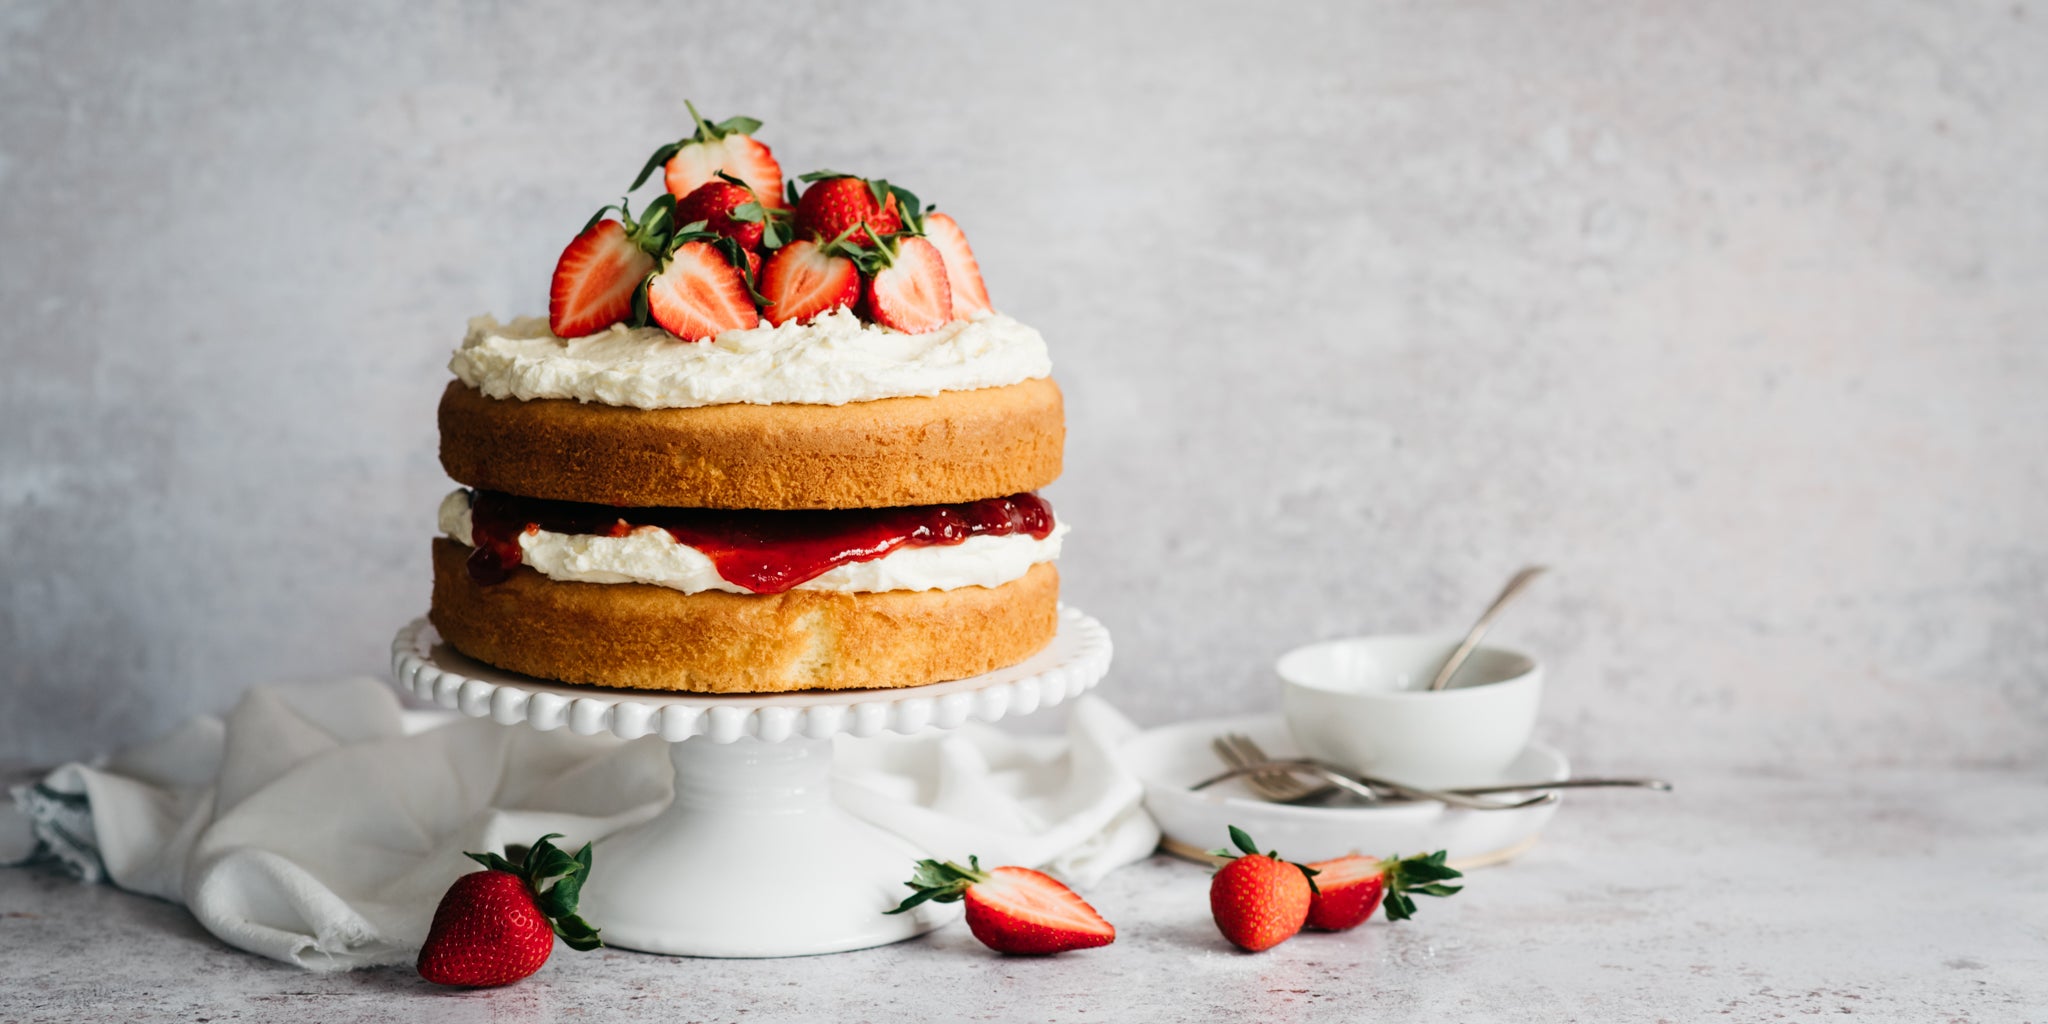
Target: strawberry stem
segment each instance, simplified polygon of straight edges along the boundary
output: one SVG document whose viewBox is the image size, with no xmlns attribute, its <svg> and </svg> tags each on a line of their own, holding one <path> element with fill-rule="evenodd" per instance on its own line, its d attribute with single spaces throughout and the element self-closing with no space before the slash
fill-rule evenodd
<svg viewBox="0 0 2048 1024">
<path fill-rule="evenodd" d="M 1431 854 L 1383 860 L 1380 865 L 1384 884 L 1383 906 L 1390 922 L 1411 919 L 1416 907 L 1409 894 L 1414 893 L 1437 897 L 1448 897 L 1462 890 L 1462 886 L 1440 884 L 1445 881 L 1462 877 L 1462 873 L 1446 864 L 1447 851 L 1441 850 Z"/>
<path fill-rule="evenodd" d="M 1250 856 L 1262 855 L 1278 862 L 1290 864 L 1300 869 L 1308 882 L 1312 893 L 1319 892 L 1315 878 L 1321 872 L 1304 864 L 1285 860 L 1278 855 L 1277 851 L 1267 851 L 1261 854 L 1255 842 L 1244 830 L 1234 825 L 1227 826 L 1232 842 L 1243 855 Z M 1223 858 L 1227 860 L 1236 859 L 1240 854 L 1224 847 L 1208 851 L 1210 855 Z"/>
<path fill-rule="evenodd" d="M 895 908 L 884 912 L 891 915 L 905 912 L 927 901 L 949 903 L 961 900 L 969 887 L 988 880 L 990 876 L 979 867 L 978 857 L 970 855 L 970 867 L 962 867 L 955 862 L 926 859 L 918 861 L 912 879 L 904 884 L 915 891 Z"/>
<path fill-rule="evenodd" d="M 696 126 L 696 132 L 694 137 L 696 141 L 708 141 L 720 137 L 712 126 L 698 112 L 691 101 L 686 98 L 685 102 L 687 110 Z"/>
<path fill-rule="evenodd" d="M 512 874 L 520 878 L 533 896 L 537 907 L 549 920 L 552 930 L 572 948 L 581 951 L 601 947 L 598 930 L 576 914 L 581 888 L 591 868 L 591 845 L 587 843 L 573 856 L 552 845 L 551 840 L 560 837 L 560 833 L 551 833 L 536 841 L 517 866 L 497 853 L 464 853 L 470 858 L 488 869 Z"/>
</svg>

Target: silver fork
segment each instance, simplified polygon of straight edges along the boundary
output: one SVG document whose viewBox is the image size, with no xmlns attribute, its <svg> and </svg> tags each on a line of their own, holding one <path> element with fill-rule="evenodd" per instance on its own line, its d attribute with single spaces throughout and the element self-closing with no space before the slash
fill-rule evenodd
<svg viewBox="0 0 2048 1024">
<path fill-rule="evenodd" d="M 1255 794 L 1268 801 L 1291 804 L 1331 784 L 1311 785 L 1300 780 L 1293 769 L 1270 764 L 1270 760 L 1254 742 L 1242 734 L 1228 733 L 1212 739 L 1211 746 L 1221 760 L 1232 768 L 1242 770 L 1239 776 Z"/>
<path fill-rule="evenodd" d="M 1229 733 L 1212 741 L 1213 750 L 1262 797 L 1274 802 L 1288 802 L 1308 796 L 1319 788 L 1302 782 L 1296 774 L 1308 773 L 1372 802 L 1383 801 L 1387 793 L 1408 798 L 1440 802 L 1452 806 L 1477 810 L 1504 810 L 1519 809 L 1556 801 L 1555 793 L 1544 793 L 1505 803 L 1454 792 L 1414 787 L 1384 779 L 1358 780 L 1308 759 L 1274 761 L 1255 742 L 1243 734 Z M 1222 779 L 1218 778 L 1197 785 L 1196 789 Z"/>
</svg>

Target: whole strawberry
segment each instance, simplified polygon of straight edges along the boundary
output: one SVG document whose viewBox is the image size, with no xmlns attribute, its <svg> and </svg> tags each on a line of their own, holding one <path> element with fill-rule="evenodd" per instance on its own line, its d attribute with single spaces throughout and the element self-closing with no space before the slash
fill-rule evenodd
<svg viewBox="0 0 2048 1024">
<path fill-rule="evenodd" d="M 1256 844 L 1240 827 L 1229 826 L 1230 837 L 1242 855 L 1221 849 L 1211 852 L 1230 859 L 1212 878 L 1210 897 L 1212 915 L 1223 936 L 1233 944 L 1252 953 L 1268 949 L 1296 935 L 1306 922 L 1315 892 L 1314 869 L 1280 859 L 1275 852 L 1259 853 Z"/>
<path fill-rule="evenodd" d="M 1312 930 L 1339 931 L 1350 929 L 1366 921 L 1379 906 L 1385 905 L 1389 922 L 1410 919 L 1416 907 L 1409 893 L 1448 898 L 1463 887 L 1441 884 L 1445 881 L 1462 877 L 1462 873 L 1445 865 L 1446 850 L 1404 858 L 1379 859 L 1356 855 L 1310 864 L 1316 872 L 1316 890 L 1305 926 Z"/>
<path fill-rule="evenodd" d="M 498 854 L 464 854 L 487 868 L 458 878 L 441 900 L 416 963 L 419 975 L 431 982 L 451 986 L 485 987 L 509 984 L 535 973 L 549 958 L 557 934 L 573 949 L 588 950 L 602 945 L 596 929 L 575 915 L 577 900 L 591 865 L 591 847 L 587 844 L 573 857 L 550 844 L 560 834 L 549 834 L 535 843 L 517 866 Z"/>
<path fill-rule="evenodd" d="M 869 245 L 869 231 L 878 236 L 904 231 L 904 206 L 909 204 L 913 218 L 917 215 L 915 197 L 907 204 L 898 201 L 909 195 L 883 181 L 872 181 L 831 171 L 818 171 L 800 177 L 809 184 L 797 201 L 795 225 L 799 237 L 811 237 L 822 242 L 840 241 L 853 246 Z"/>
<path fill-rule="evenodd" d="M 916 891 L 888 914 L 902 913 L 928 900 L 945 903 L 965 900 L 965 919 L 976 938 L 999 952 L 1015 954 L 1047 954 L 1106 945 L 1114 941 L 1115 928 L 1067 886 L 1036 870 L 1011 866 L 982 869 L 974 856 L 967 867 L 928 859 L 918 862 L 912 880 L 905 884 Z"/>
<path fill-rule="evenodd" d="M 733 239 L 744 250 L 752 250 L 760 246 L 766 225 L 762 208 L 749 188 L 721 178 L 704 184 L 677 201 L 675 209 L 675 222 L 683 227 L 702 221 L 705 230 Z M 752 203 L 751 219 L 744 219 L 745 215 L 736 215 L 738 210 Z"/>
</svg>

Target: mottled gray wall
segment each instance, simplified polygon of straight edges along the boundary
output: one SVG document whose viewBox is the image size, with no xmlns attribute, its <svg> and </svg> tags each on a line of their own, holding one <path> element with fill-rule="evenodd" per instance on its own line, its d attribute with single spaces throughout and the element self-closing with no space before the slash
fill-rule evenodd
<svg viewBox="0 0 2048 1024">
<path fill-rule="evenodd" d="M 1501 631 L 1554 663 L 1547 733 L 1594 764 L 2041 760 L 2048 711 L 2048 8 L 2038 3 L 1719 3 L 941 4 L 335 4 L 5 3 L 0 26 L 0 760 L 74 756 L 225 704 L 253 681 L 382 669 L 391 631 L 424 608 L 437 471 L 432 407 L 466 316 L 539 311 L 557 249 L 684 120 L 682 101 L 758 116 L 790 172 L 822 166 L 890 176 L 954 211 L 970 229 L 998 304 L 1044 330 L 1070 400 L 1069 473 L 1051 493 L 1077 528 L 1064 564 L 1068 597 L 1112 625 L 1121 666 L 1104 694 L 1145 722 L 1270 705 L 1269 657 L 1302 639 L 1462 622 L 1517 564 L 1542 559 L 1558 569 Z"/>
</svg>

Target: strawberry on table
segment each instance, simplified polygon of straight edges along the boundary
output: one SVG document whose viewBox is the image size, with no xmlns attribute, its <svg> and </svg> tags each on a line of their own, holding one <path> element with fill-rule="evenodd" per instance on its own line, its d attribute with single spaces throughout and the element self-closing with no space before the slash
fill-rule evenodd
<svg viewBox="0 0 2048 1024">
<path fill-rule="evenodd" d="M 667 191 L 679 200 L 725 172 L 751 188 L 766 208 L 782 208 L 782 170 L 768 147 L 751 137 L 762 125 L 757 119 L 741 116 L 714 123 L 707 122 L 686 99 L 686 107 L 697 127 L 693 135 L 662 147 L 653 154 L 630 188 L 637 188 L 662 167 Z"/>
<path fill-rule="evenodd" d="M 1223 848 L 1212 852 L 1216 855 L 1231 858 L 1212 878 L 1210 897 L 1212 916 L 1225 939 L 1245 950 L 1258 953 L 1297 935 L 1307 920 L 1316 885 L 1312 868 L 1280 859 L 1276 852 L 1260 853 L 1251 838 L 1237 826 L 1230 826 L 1229 833 L 1240 854 Z"/>
<path fill-rule="evenodd" d="M 967 867 L 928 859 L 919 861 L 912 880 L 905 884 L 916 891 L 889 914 L 902 913 L 928 900 L 944 903 L 965 900 L 965 915 L 972 933 L 989 948 L 1011 954 L 1047 954 L 1111 944 L 1116 929 L 1068 887 L 1036 870 L 1011 866 L 982 869 L 974 856 Z"/>
<path fill-rule="evenodd" d="M 910 334 L 925 333 L 939 328 L 954 319 L 946 266 L 937 248 L 924 238 L 913 236 L 881 237 L 870 233 L 871 249 L 860 254 L 866 278 L 861 296 L 866 314 L 873 322 Z"/>
<path fill-rule="evenodd" d="M 1309 865 L 1316 873 L 1316 891 L 1312 899 L 1305 927 L 1325 931 L 1344 931 L 1363 923 L 1381 904 L 1386 907 L 1388 921 L 1409 920 L 1415 909 L 1410 893 L 1448 898 L 1463 887 L 1441 884 L 1445 881 L 1462 877 L 1461 873 L 1445 864 L 1446 850 L 1431 854 L 1400 858 L 1377 859 L 1356 854 Z"/>
<path fill-rule="evenodd" d="M 725 331 L 755 327 L 760 319 L 745 276 L 734 261 L 735 256 L 744 261 L 744 254 L 734 247 L 730 254 L 712 241 L 716 236 L 704 232 L 694 236 L 677 236 L 682 240 L 647 284 L 646 301 L 649 315 L 659 325 L 683 340 L 696 341 L 711 338 Z"/>
<path fill-rule="evenodd" d="M 784 245 L 767 258 L 757 277 L 757 288 L 768 301 L 762 311 L 770 322 L 777 325 L 792 321 L 802 322 L 840 306 L 853 306 L 860 298 L 861 277 L 855 262 L 832 245 L 801 238 Z"/>
<path fill-rule="evenodd" d="M 636 223 L 625 203 L 601 208 L 561 253 L 550 284 L 549 327 L 557 337 L 570 338 L 592 334 L 632 318 L 634 292 L 655 268 L 656 254 L 666 249 L 673 226 L 673 200 L 665 197 L 652 203 Z M 616 208 L 621 219 L 607 219 L 605 215 Z"/>
<path fill-rule="evenodd" d="M 572 949 L 587 950 L 602 946 L 597 930 L 575 915 L 578 898 L 591 866 L 591 847 L 587 844 L 572 857 L 549 842 L 560 834 L 549 834 L 534 844 L 517 866 L 498 854 L 465 854 L 487 869 L 460 876 L 440 901 L 417 961 L 418 974 L 430 982 L 451 986 L 484 987 L 508 984 L 533 974 L 548 960 L 558 934 Z"/>
<path fill-rule="evenodd" d="M 989 312 L 993 309 L 975 257 L 962 230 L 950 215 L 932 211 L 924 217 L 925 236 L 942 255 L 949 283 L 952 319 L 965 319 L 977 313 Z"/>
<path fill-rule="evenodd" d="M 904 230 L 904 197 L 909 197 L 914 207 L 915 197 L 882 181 L 872 181 L 831 171 L 820 171 L 804 175 L 800 179 L 811 183 L 798 200 L 795 215 L 795 224 L 799 237 L 812 237 L 822 241 L 841 241 L 857 246 L 869 244 L 865 229 L 876 235 L 888 235 Z"/>
</svg>

